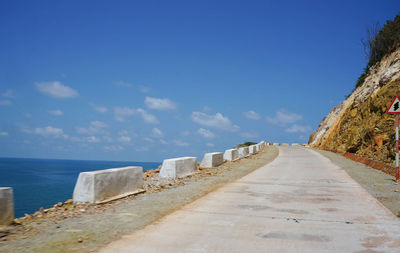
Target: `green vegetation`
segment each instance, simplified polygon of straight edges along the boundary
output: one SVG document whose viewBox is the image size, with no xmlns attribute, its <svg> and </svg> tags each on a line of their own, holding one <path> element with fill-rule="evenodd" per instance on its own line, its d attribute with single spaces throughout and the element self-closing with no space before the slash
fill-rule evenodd
<svg viewBox="0 0 400 253">
<path fill-rule="evenodd" d="M 236 148 L 244 147 L 254 145 L 258 143 L 252 142 L 245 142 L 245 143 L 237 145 Z"/>
<path fill-rule="evenodd" d="M 400 47 L 400 15 L 397 15 L 393 21 L 389 21 L 384 25 L 382 29 L 379 29 L 379 24 L 367 29 L 367 38 L 362 40 L 365 52 L 368 59 L 368 63 L 363 72 L 358 79 L 354 90 L 362 85 L 369 72 L 369 69 L 377 63 L 381 61 L 383 57 L 393 52 Z"/>
</svg>

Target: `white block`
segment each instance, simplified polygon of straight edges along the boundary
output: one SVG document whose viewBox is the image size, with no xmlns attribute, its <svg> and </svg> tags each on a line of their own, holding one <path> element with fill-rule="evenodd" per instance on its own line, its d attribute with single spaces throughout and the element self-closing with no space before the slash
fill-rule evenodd
<svg viewBox="0 0 400 253">
<path fill-rule="evenodd" d="M 292 143 L 291 146 L 294 147 L 300 147 L 301 145 L 297 143 Z"/>
<path fill-rule="evenodd" d="M 80 172 L 73 194 L 73 201 L 77 203 L 100 203 L 124 197 L 141 191 L 143 187 L 143 171 L 142 167 L 130 166 L 128 167 L 116 168 L 87 172 Z"/>
<path fill-rule="evenodd" d="M 221 152 L 214 152 L 212 153 L 206 153 L 203 158 L 202 163 L 201 161 L 200 167 L 205 168 L 210 168 L 218 166 L 224 162 L 223 155 L 223 153 Z"/>
<path fill-rule="evenodd" d="M 197 171 L 197 158 L 195 157 L 183 157 L 179 158 L 167 159 L 163 161 L 162 167 L 160 171 L 159 177 L 162 178 L 177 178 L 186 176 L 193 173 Z"/>
<path fill-rule="evenodd" d="M 239 154 L 237 149 L 229 149 L 224 152 L 223 159 L 229 161 L 233 161 L 239 158 Z"/>
<path fill-rule="evenodd" d="M 249 148 L 247 147 L 243 147 L 238 149 L 239 157 L 239 158 L 243 158 L 247 156 L 248 156 L 249 152 Z"/>
<path fill-rule="evenodd" d="M 278 143 L 273 143 L 273 146 L 280 146 L 280 144 Z"/>
<path fill-rule="evenodd" d="M 256 145 L 253 145 L 249 146 L 249 154 L 255 154 L 257 152 Z"/>
<path fill-rule="evenodd" d="M 0 187 L 0 226 L 3 225 L 7 225 L 11 224 L 14 219 L 14 208 L 13 193 L 13 189 L 10 187 Z"/>
</svg>

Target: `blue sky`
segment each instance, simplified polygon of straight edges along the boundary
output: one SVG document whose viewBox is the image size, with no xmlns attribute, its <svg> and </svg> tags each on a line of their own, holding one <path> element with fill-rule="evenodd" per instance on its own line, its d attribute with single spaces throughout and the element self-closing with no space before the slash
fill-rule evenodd
<svg viewBox="0 0 400 253">
<path fill-rule="evenodd" d="M 1 157 L 20 157 L 142 161 L 154 161 L 181 156 L 201 156 L 204 152 L 225 150 L 245 141 L 260 141 L 305 143 L 323 117 L 351 91 L 366 62 L 360 40 L 365 34 L 366 27 L 395 17 L 400 12 L 400 1 L 379 1 L 0 1 L 0 29 L 2 33 L 0 44 L 0 151 Z"/>
</svg>

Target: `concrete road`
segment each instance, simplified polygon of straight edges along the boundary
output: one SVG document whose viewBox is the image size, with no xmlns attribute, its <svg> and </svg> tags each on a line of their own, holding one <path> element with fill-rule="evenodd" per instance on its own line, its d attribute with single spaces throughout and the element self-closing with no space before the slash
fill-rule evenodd
<svg viewBox="0 0 400 253">
<path fill-rule="evenodd" d="M 351 178 L 344 171 L 316 152 L 309 149 L 286 147 L 280 147 L 280 154 L 274 161 L 235 182 L 228 184 L 137 232 L 109 245 L 100 252 L 237 252 L 400 252 L 400 222 L 397 218 Z"/>
</svg>

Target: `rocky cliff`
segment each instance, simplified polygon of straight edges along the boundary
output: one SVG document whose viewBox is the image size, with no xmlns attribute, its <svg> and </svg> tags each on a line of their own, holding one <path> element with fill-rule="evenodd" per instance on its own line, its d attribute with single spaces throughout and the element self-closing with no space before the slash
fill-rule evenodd
<svg viewBox="0 0 400 253">
<path fill-rule="evenodd" d="M 392 164 L 395 156 L 394 149 L 395 139 L 394 124 L 395 116 L 384 114 L 395 95 L 400 95 L 400 48 L 385 57 L 369 69 L 369 74 L 365 79 L 362 85 L 355 90 L 348 98 L 330 112 L 328 116 L 323 119 L 318 128 L 310 137 L 309 143 L 312 147 L 344 153 L 345 152 L 354 153 L 374 160 Z"/>
</svg>

